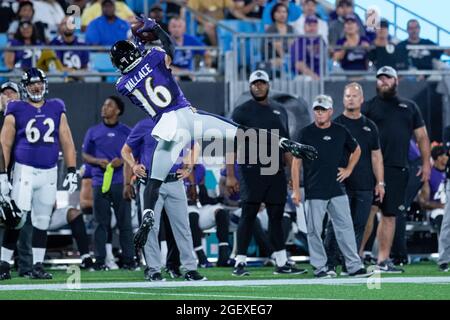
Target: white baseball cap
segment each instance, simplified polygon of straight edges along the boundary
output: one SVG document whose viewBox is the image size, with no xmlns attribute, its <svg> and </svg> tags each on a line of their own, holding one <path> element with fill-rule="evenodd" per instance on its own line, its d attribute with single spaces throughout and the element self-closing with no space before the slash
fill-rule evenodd
<svg viewBox="0 0 450 320">
<path fill-rule="evenodd" d="M 379 69 L 378 70 L 376 76 L 377 78 L 382 75 L 388 76 L 390 78 L 398 78 L 397 71 L 393 68 L 389 66 L 384 66 Z"/>
<path fill-rule="evenodd" d="M 333 100 L 330 96 L 326 95 L 320 95 L 316 97 L 313 103 L 313 109 L 315 109 L 317 107 L 321 107 L 327 109 L 332 109 L 333 107 Z"/>
<path fill-rule="evenodd" d="M 20 93 L 20 91 L 18 85 L 16 83 L 9 81 L 4 83 L 3 83 L 0 88 L 0 92 L 2 92 L 7 89 L 11 89 L 15 91 L 16 93 Z"/>
<path fill-rule="evenodd" d="M 256 81 L 260 80 L 268 83 L 270 81 L 269 76 L 264 70 L 256 70 L 250 75 L 249 80 L 249 84 L 251 84 Z"/>
</svg>

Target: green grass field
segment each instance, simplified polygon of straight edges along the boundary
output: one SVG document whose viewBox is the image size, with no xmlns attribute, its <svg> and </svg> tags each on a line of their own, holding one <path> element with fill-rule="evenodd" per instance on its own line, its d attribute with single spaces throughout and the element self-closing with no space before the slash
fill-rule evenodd
<svg viewBox="0 0 450 320">
<path fill-rule="evenodd" d="M 273 268 L 249 268 L 252 276 L 243 278 L 231 277 L 231 268 L 215 268 L 199 270 L 210 280 L 205 282 L 189 282 L 169 279 L 165 282 L 144 282 L 142 271 L 133 272 L 127 271 L 81 272 L 80 277 L 82 289 L 70 289 L 65 285 L 70 274 L 63 271 L 53 271 L 54 279 L 46 281 L 33 280 L 20 278 L 14 272 L 12 280 L 0 282 L 0 299 L 7 300 L 39 299 L 50 300 L 144 300 L 158 300 L 162 299 L 177 300 L 232 300 L 251 299 L 255 300 L 324 299 L 374 299 L 378 300 L 393 299 L 397 300 L 410 299 L 418 300 L 437 299 L 450 299 L 450 274 L 438 272 L 436 264 L 429 262 L 405 266 L 406 273 L 402 275 L 383 275 L 379 278 L 369 278 L 369 285 L 366 279 L 350 279 L 346 277 L 338 277 L 334 279 L 314 279 L 309 265 L 299 265 L 309 270 L 309 274 L 297 276 L 288 276 L 272 275 Z"/>
</svg>

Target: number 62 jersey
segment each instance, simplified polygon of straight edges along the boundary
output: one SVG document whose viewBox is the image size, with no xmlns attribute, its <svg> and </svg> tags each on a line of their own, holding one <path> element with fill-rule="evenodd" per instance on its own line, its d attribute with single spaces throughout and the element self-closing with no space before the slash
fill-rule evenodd
<svg viewBox="0 0 450 320">
<path fill-rule="evenodd" d="M 15 119 L 15 124 L 16 132 L 13 150 L 15 162 L 25 165 L 40 169 L 48 169 L 56 167 L 60 148 L 59 141 L 59 130 L 61 115 L 66 112 L 64 102 L 59 99 L 48 99 L 40 108 L 36 108 L 27 102 L 23 101 L 11 101 L 8 105 L 4 116 L 13 115 Z"/>
<path fill-rule="evenodd" d="M 173 76 L 170 69 L 166 67 L 165 60 L 166 53 L 161 49 L 156 47 L 151 49 L 133 69 L 118 79 L 116 86 L 117 90 L 121 95 L 126 96 L 136 105 L 142 109 L 153 118 L 157 117 L 164 113 L 186 107 L 191 105 L 184 95 Z"/>
</svg>

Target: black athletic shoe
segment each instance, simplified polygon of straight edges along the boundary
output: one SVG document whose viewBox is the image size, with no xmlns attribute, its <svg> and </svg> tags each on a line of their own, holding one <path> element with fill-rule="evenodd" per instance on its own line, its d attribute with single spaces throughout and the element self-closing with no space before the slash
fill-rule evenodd
<svg viewBox="0 0 450 320">
<path fill-rule="evenodd" d="M 171 269 L 167 269 L 166 271 L 172 279 L 174 279 L 181 278 L 182 276 L 182 275 L 179 269 L 177 268 L 173 268 Z"/>
<path fill-rule="evenodd" d="M 192 271 L 190 271 L 186 272 L 185 276 L 185 280 L 190 281 L 204 281 L 208 279 L 200 274 L 198 271 L 194 270 Z"/>
<path fill-rule="evenodd" d="M 121 269 L 124 270 L 135 271 L 139 271 L 141 270 L 139 265 L 135 262 L 134 261 L 130 263 L 125 263 L 123 264 Z"/>
<path fill-rule="evenodd" d="M 94 263 L 91 257 L 87 257 L 83 259 L 80 265 L 80 268 L 84 270 L 92 270 L 94 267 Z"/>
<path fill-rule="evenodd" d="M 327 273 L 328 272 L 322 271 L 314 275 L 316 277 L 314 278 L 327 279 L 333 277 Z"/>
<path fill-rule="evenodd" d="M 280 267 L 276 267 L 275 271 L 272 273 L 276 275 L 281 274 L 292 274 L 296 275 L 303 274 L 307 273 L 307 270 L 293 267 L 287 263 L 284 266 Z"/>
<path fill-rule="evenodd" d="M 309 160 L 314 160 L 318 158 L 318 153 L 316 149 L 312 146 L 301 144 L 297 142 L 292 141 L 285 138 L 281 138 L 283 139 L 280 139 L 280 147 L 284 150 L 290 152 L 294 157 Z"/>
<path fill-rule="evenodd" d="M 96 271 L 108 271 L 109 269 L 106 265 L 105 263 L 101 263 L 95 262 L 97 263 L 94 263 L 93 269 Z"/>
<path fill-rule="evenodd" d="M 245 263 L 239 263 L 234 269 L 232 273 L 233 276 L 248 276 L 251 274 L 245 269 L 246 265 Z"/>
<path fill-rule="evenodd" d="M 351 277 L 358 278 L 370 277 L 369 276 L 373 275 L 373 272 L 369 272 L 364 268 L 362 268 L 357 271 L 353 273 L 351 273 L 347 274 Z"/>
<path fill-rule="evenodd" d="M 440 264 L 439 267 L 439 271 L 444 272 L 449 272 L 449 268 L 447 263 L 442 263 L 444 264 Z"/>
<path fill-rule="evenodd" d="M 146 209 L 143 214 L 142 223 L 139 228 L 134 237 L 134 244 L 136 248 L 136 249 L 140 249 L 144 247 L 144 246 L 147 241 L 148 234 L 154 224 L 154 214 L 153 210 L 149 209 Z"/>
<path fill-rule="evenodd" d="M 147 273 L 145 277 L 146 279 L 147 280 L 151 282 L 157 282 L 166 281 L 166 279 L 162 277 L 162 274 L 158 272 L 152 274 L 151 275 Z"/>
<path fill-rule="evenodd" d="M 7 280 L 11 279 L 11 268 L 9 263 L 5 261 L 0 261 L 0 280 Z"/>
<path fill-rule="evenodd" d="M 32 271 L 26 271 L 24 272 L 19 272 L 19 277 L 21 277 L 29 279 L 32 277 Z"/>
<path fill-rule="evenodd" d="M 378 271 L 382 273 L 386 273 L 399 274 L 404 273 L 404 270 L 400 268 L 394 266 L 394 265 L 390 260 L 386 260 L 378 264 L 377 265 L 377 271 Z"/>
<path fill-rule="evenodd" d="M 41 279 L 48 280 L 53 278 L 51 274 L 45 271 L 42 263 L 36 263 L 35 265 L 34 263 L 32 270 L 31 279 Z"/>
<path fill-rule="evenodd" d="M 334 266 L 328 266 L 328 271 L 326 272 L 329 276 L 333 278 L 337 277 L 336 267 Z"/>
</svg>

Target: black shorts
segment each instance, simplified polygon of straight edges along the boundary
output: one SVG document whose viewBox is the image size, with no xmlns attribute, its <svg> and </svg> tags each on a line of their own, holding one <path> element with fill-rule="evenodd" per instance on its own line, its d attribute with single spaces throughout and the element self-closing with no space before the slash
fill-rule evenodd
<svg viewBox="0 0 450 320">
<path fill-rule="evenodd" d="M 273 175 L 261 175 L 261 168 L 258 166 L 239 166 L 240 184 L 240 196 L 242 202 L 253 203 L 279 204 L 284 205 L 286 201 L 287 193 L 287 180 L 284 171 L 279 171 Z"/>
<path fill-rule="evenodd" d="M 384 167 L 384 174 L 386 186 L 385 187 L 385 195 L 382 203 L 375 204 L 381 208 L 383 216 L 390 217 L 395 217 L 400 214 L 404 213 L 406 209 L 405 204 L 406 191 L 408 183 L 409 174 L 409 170 L 407 168 L 395 167 Z"/>
</svg>

